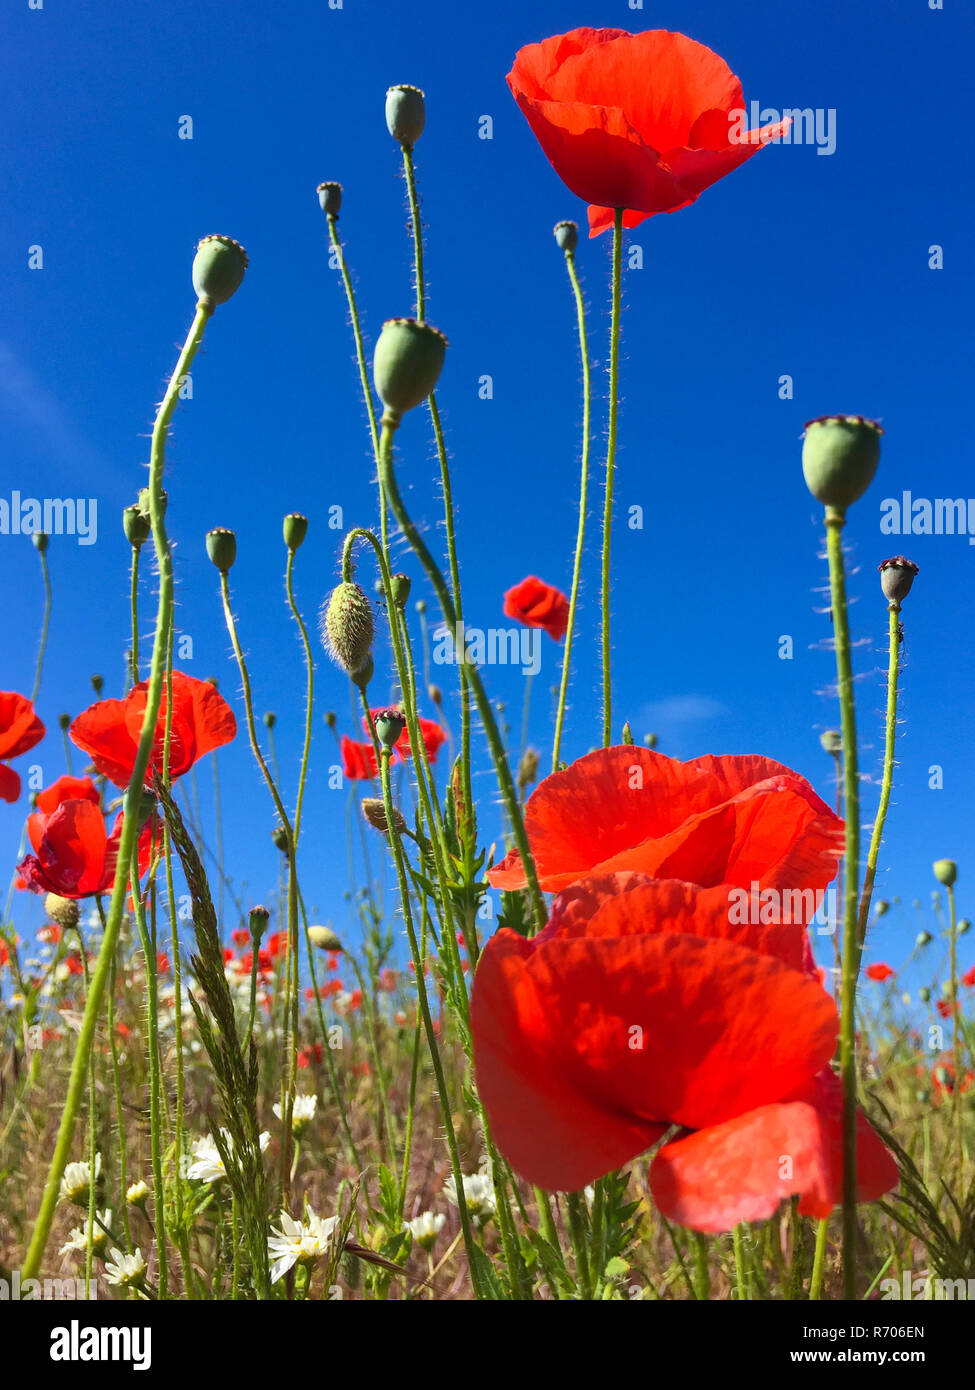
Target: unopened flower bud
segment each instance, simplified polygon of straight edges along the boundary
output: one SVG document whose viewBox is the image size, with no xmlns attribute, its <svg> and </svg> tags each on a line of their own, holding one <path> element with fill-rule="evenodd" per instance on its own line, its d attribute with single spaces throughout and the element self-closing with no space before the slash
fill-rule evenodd
<svg viewBox="0 0 975 1390">
<path fill-rule="evenodd" d="M 223 574 L 227 574 L 234 563 L 236 558 L 236 537 L 234 532 L 226 528 L 217 528 L 208 532 L 206 536 L 206 547 L 209 558 L 217 569 Z"/>
<path fill-rule="evenodd" d="M 395 707 L 390 707 L 379 711 L 374 715 L 373 720 L 377 736 L 383 747 L 387 750 L 392 750 L 403 731 L 405 724 L 405 719 L 401 711 Z"/>
<path fill-rule="evenodd" d="M 249 910 L 248 922 L 251 938 L 255 949 L 258 947 L 268 926 L 270 915 L 267 909 L 262 905 L 258 905 Z"/>
<path fill-rule="evenodd" d="M 289 839 L 287 831 L 284 826 L 278 825 L 273 828 L 271 833 L 272 843 L 283 853 L 287 853 L 289 845 Z"/>
<path fill-rule="evenodd" d="M 576 249 L 578 244 L 578 226 L 574 221 L 566 220 L 557 223 L 553 230 L 557 244 L 562 251 L 572 254 Z"/>
<path fill-rule="evenodd" d="M 329 729 L 334 729 L 337 722 L 337 717 L 333 711 L 327 711 L 324 716 L 324 721 Z"/>
<path fill-rule="evenodd" d="M 951 887 L 955 884 L 957 877 L 957 866 L 955 862 L 948 859 L 942 859 L 934 862 L 933 871 L 936 878 L 939 882 L 947 887 Z"/>
<path fill-rule="evenodd" d="M 877 917 L 882 917 L 890 910 L 890 903 L 885 900 L 878 900 L 875 905 L 874 910 L 874 915 Z"/>
<path fill-rule="evenodd" d="M 926 1003 L 930 1001 L 931 993 L 930 988 L 926 986 L 922 986 L 919 990 L 919 997 L 922 1002 Z"/>
<path fill-rule="evenodd" d="M 126 538 L 133 549 L 139 550 L 151 534 L 151 524 L 139 505 L 133 504 L 123 510 L 123 527 Z"/>
<path fill-rule="evenodd" d="M 229 300 L 242 283 L 248 264 L 248 258 L 245 250 L 239 243 L 225 236 L 213 235 L 202 238 L 198 245 L 192 268 L 192 280 L 194 289 L 200 301 L 212 308 Z"/>
<path fill-rule="evenodd" d="M 431 683 L 428 687 L 428 695 L 434 705 L 441 708 L 443 699 L 442 690 L 436 685 Z"/>
<path fill-rule="evenodd" d="M 319 949 L 329 952 L 342 952 L 343 948 L 340 938 L 330 926 L 314 925 L 308 928 L 308 935 L 313 944 Z"/>
<path fill-rule="evenodd" d="M 802 453 L 802 465 L 806 484 L 813 495 L 826 506 L 842 512 L 865 493 L 873 478 L 879 461 L 881 428 L 878 423 L 860 416 L 826 416 L 806 423 Z"/>
<path fill-rule="evenodd" d="M 361 667 L 351 675 L 352 682 L 363 692 L 366 690 L 374 675 L 374 661 L 371 654 L 366 657 Z"/>
<path fill-rule="evenodd" d="M 919 949 L 927 946 L 933 939 L 931 934 L 926 931 L 922 931 L 916 935 L 916 947 Z"/>
<path fill-rule="evenodd" d="M 411 579 L 407 574 L 401 573 L 391 575 L 391 594 L 394 605 L 404 610 L 411 590 Z"/>
<path fill-rule="evenodd" d="M 405 85 L 397 85 L 387 89 L 385 109 L 386 122 L 389 132 L 401 145 L 411 149 L 423 132 L 425 124 L 425 100 L 423 91 L 415 86 Z"/>
<path fill-rule="evenodd" d="M 959 919 L 956 930 L 957 935 L 965 935 L 971 928 L 971 921 L 968 919 Z"/>
<path fill-rule="evenodd" d="M 836 730 L 827 730 L 820 737 L 820 742 L 824 751 L 835 756 L 842 752 L 842 740 L 840 732 Z"/>
<path fill-rule="evenodd" d="M 276 713 L 269 711 L 263 715 L 263 721 L 266 727 L 269 731 L 273 731 L 276 725 Z"/>
<path fill-rule="evenodd" d="M 634 740 L 630 724 L 627 720 L 623 726 L 621 733 L 621 738 L 623 746 L 634 746 Z"/>
<path fill-rule="evenodd" d="M 67 731 L 71 724 L 71 714 L 63 713 L 58 716 L 58 722 L 59 726 L 62 731 Z"/>
<path fill-rule="evenodd" d="M 385 408 L 383 422 L 395 427 L 404 413 L 425 401 L 435 389 L 444 364 L 447 340 L 441 332 L 427 323 L 418 323 L 415 319 L 397 318 L 384 323 L 375 348 L 373 364 L 374 384 Z"/>
<path fill-rule="evenodd" d="M 306 536 L 308 528 L 308 517 L 298 513 L 293 513 L 285 516 L 283 523 L 283 536 L 284 542 L 289 551 L 294 552 L 300 547 Z"/>
<path fill-rule="evenodd" d="M 377 830 L 384 833 L 388 833 L 388 824 L 383 800 L 379 798 L 363 798 L 361 804 L 362 813 L 368 824 Z M 393 825 L 396 832 L 402 834 L 406 828 L 406 822 L 401 812 L 393 807 Z"/>
<path fill-rule="evenodd" d="M 534 782 L 537 776 L 539 761 L 539 754 L 534 748 L 528 747 L 525 751 L 520 760 L 518 768 L 517 779 L 519 786 L 524 787 Z"/>
<path fill-rule="evenodd" d="M 364 591 L 355 582 L 342 582 L 334 589 L 323 607 L 321 622 L 321 639 L 328 654 L 351 676 L 362 667 L 370 652 L 374 636 L 373 612 L 370 602 Z"/>
<path fill-rule="evenodd" d="M 878 567 L 880 574 L 883 593 L 891 605 L 897 607 L 909 593 L 919 568 L 915 563 L 903 556 L 895 556 L 886 560 Z"/>
<path fill-rule="evenodd" d="M 90 678 L 91 684 L 96 695 L 100 696 L 102 692 L 104 683 L 103 678 L 100 674 L 93 674 Z"/>
<path fill-rule="evenodd" d="M 38 551 L 43 553 L 48 548 L 49 536 L 45 533 L 41 531 L 32 533 L 32 541 L 34 546 Z"/>
<path fill-rule="evenodd" d="M 426 614 L 427 605 L 425 600 L 422 598 L 416 601 L 415 608 L 416 612 L 420 615 Z"/>
<path fill-rule="evenodd" d="M 644 742 L 646 746 L 652 750 L 656 748 L 659 741 L 657 733 L 649 733 L 644 736 Z"/>
<path fill-rule="evenodd" d="M 321 210 L 329 217 L 338 217 L 341 208 L 343 188 L 340 182 L 326 181 L 317 186 L 317 192 Z"/>
<path fill-rule="evenodd" d="M 77 901 L 65 898 L 53 893 L 48 893 L 45 899 L 44 908 L 47 915 L 65 931 L 77 929 L 79 920 L 79 909 Z"/>
</svg>

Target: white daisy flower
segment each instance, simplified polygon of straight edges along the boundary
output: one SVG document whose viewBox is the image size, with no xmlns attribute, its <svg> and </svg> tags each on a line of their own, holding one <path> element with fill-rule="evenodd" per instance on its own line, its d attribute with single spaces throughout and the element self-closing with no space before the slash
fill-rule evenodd
<svg viewBox="0 0 975 1390">
<path fill-rule="evenodd" d="M 320 1218 L 308 1207 L 305 1220 L 301 1223 L 295 1220 L 285 1211 L 281 1212 L 280 1229 L 272 1228 L 268 1243 L 268 1253 L 273 1262 L 270 1273 L 271 1283 L 277 1282 L 296 1264 L 310 1265 L 328 1253 L 332 1237 L 338 1220 L 336 1216 Z"/>
<path fill-rule="evenodd" d="M 445 1214 L 426 1211 L 419 1216 L 405 1223 L 407 1228 L 411 1233 L 415 1241 L 426 1251 L 431 1250 L 439 1233 L 445 1224 L 446 1219 Z"/>
<path fill-rule="evenodd" d="M 89 1162 L 84 1161 L 69 1163 L 66 1167 L 60 1183 L 60 1199 L 72 1202 L 80 1206 L 87 1206 L 91 1178 Z M 101 1172 L 101 1154 L 97 1152 L 95 1164 L 95 1178 L 97 1182 Z"/>
<path fill-rule="evenodd" d="M 143 1180 L 139 1180 L 128 1187 L 126 1193 L 126 1202 L 131 1206 L 143 1208 L 150 1194 L 150 1190 L 147 1183 Z"/>
<path fill-rule="evenodd" d="M 463 1176 L 464 1197 L 472 1221 L 478 1226 L 483 1225 L 494 1216 L 496 1209 L 494 1188 L 491 1176 L 483 1172 Z M 457 1206 L 457 1194 L 455 1181 L 451 1173 L 444 1184 L 444 1193 L 453 1205 Z"/>
<path fill-rule="evenodd" d="M 93 1229 L 91 1247 L 94 1255 L 100 1256 L 106 1247 L 109 1238 L 106 1231 L 96 1223 L 101 1221 L 105 1227 L 110 1226 L 112 1214 L 110 1208 L 101 1213 L 96 1212 L 96 1222 Z M 86 1223 L 85 1227 L 76 1227 L 71 1230 L 68 1240 L 61 1248 L 59 1253 L 64 1254 L 72 1252 L 86 1252 L 88 1244 Z"/>
<path fill-rule="evenodd" d="M 116 1247 L 112 1247 L 109 1253 L 109 1258 L 105 1263 L 105 1275 L 109 1284 L 120 1287 L 138 1287 L 142 1285 L 148 1267 L 138 1247 L 133 1254 L 125 1254 Z"/>
<path fill-rule="evenodd" d="M 292 1132 L 295 1139 L 300 1139 L 308 1127 L 316 1112 L 317 1100 L 317 1094 L 309 1095 L 295 1095 L 292 1113 Z M 279 1121 L 283 1119 L 281 1104 L 276 1102 L 272 1107 L 273 1112 Z"/>
<path fill-rule="evenodd" d="M 186 1176 L 191 1180 L 213 1183 L 226 1177 L 226 1170 L 218 1149 L 211 1135 L 192 1142 Z M 259 1135 L 261 1153 L 265 1152 L 270 1142 L 270 1133 L 266 1131 Z M 226 1148 L 232 1152 L 232 1142 L 228 1131 L 221 1129 L 221 1133 Z"/>
</svg>

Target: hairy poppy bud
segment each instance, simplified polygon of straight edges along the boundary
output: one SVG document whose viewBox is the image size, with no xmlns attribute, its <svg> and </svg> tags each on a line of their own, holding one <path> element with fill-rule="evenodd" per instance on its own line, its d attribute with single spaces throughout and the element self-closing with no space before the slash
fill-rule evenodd
<svg viewBox="0 0 975 1390">
<path fill-rule="evenodd" d="M 411 149 L 423 132 L 425 124 L 425 99 L 423 91 L 415 86 L 405 85 L 397 85 L 387 89 L 385 109 L 386 123 L 390 134 L 402 145 Z"/>
<path fill-rule="evenodd" d="M 272 732 L 276 724 L 276 714 L 268 710 L 263 717 L 264 723 L 268 730 Z"/>
<path fill-rule="evenodd" d="M 375 714 L 373 720 L 377 736 L 380 742 L 386 750 L 392 750 L 405 727 L 405 720 L 401 711 L 393 706 L 379 711 Z"/>
<path fill-rule="evenodd" d="M 287 853 L 289 844 L 289 839 L 287 831 L 283 825 L 276 825 L 271 832 L 272 843 L 283 853 Z"/>
<path fill-rule="evenodd" d="M 442 706 L 443 695 L 441 689 L 433 683 L 428 686 L 428 695 L 432 702 L 439 708 Z"/>
<path fill-rule="evenodd" d="M 624 723 L 621 734 L 622 744 L 626 746 L 634 746 L 634 740 L 630 724 L 628 721 Z"/>
<path fill-rule="evenodd" d="M 813 495 L 826 506 L 842 512 L 862 496 L 871 483 L 879 461 L 881 428 L 878 423 L 859 416 L 826 416 L 806 423 L 802 453 L 802 465 L 806 484 Z"/>
<path fill-rule="evenodd" d="M 341 183 L 330 181 L 319 184 L 317 190 L 321 210 L 329 217 L 337 217 L 341 208 L 343 190 Z"/>
<path fill-rule="evenodd" d="M 840 732 L 836 730 L 827 730 L 820 737 L 821 745 L 824 751 L 832 755 L 836 755 L 842 752 L 842 741 Z"/>
<path fill-rule="evenodd" d="M 948 859 L 942 859 L 934 862 L 933 871 L 936 878 L 940 883 L 948 887 L 954 886 L 957 878 L 957 867 L 955 862 Z"/>
<path fill-rule="evenodd" d="M 387 833 L 388 829 L 387 819 L 383 800 L 379 798 L 362 798 L 361 807 L 363 815 L 369 825 L 381 832 Z M 401 834 L 406 828 L 406 822 L 401 812 L 393 807 L 393 826 L 397 833 Z"/>
<path fill-rule="evenodd" d="M 91 684 L 96 695 L 100 696 L 102 692 L 104 683 L 103 678 L 100 674 L 93 674 L 90 679 Z"/>
<path fill-rule="evenodd" d="M 222 235 L 210 235 L 199 241 L 192 269 L 192 283 L 200 302 L 212 308 L 229 300 L 242 283 L 248 264 L 248 259 L 245 249 L 237 242 Z"/>
<path fill-rule="evenodd" d="M 207 533 L 206 538 L 206 547 L 209 558 L 222 575 L 228 573 L 236 558 L 236 537 L 234 532 L 226 528 L 217 528 Z"/>
<path fill-rule="evenodd" d="M 300 547 L 306 537 L 308 526 L 308 518 L 298 513 L 293 513 L 285 516 L 283 523 L 283 536 L 284 542 L 289 551 L 294 552 Z"/>
<path fill-rule="evenodd" d="M 133 549 L 139 550 L 151 534 L 150 522 L 138 504 L 133 504 L 123 510 L 123 527 L 126 538 Z"/>
<path fill-rule="evenodd" d="M 532 783 L 536 779 L 539 763 L 539 756 L 536 750 L 529 747 L 525 751 L 520 760 L 518 768 L 517 779 L 519 786 L 524 787 Z"/>
<path fill-rule="evenodd" d="M 42 553 L 48 548 L 49 536 L 43 532 L 39 531 L 32 534 L 32 541 L 35 548 Z"/>
<path fill-rule="evenodd" d="M 308 928 L 308 935 L 314 945 L 319 949 L 330 952 L 343 952 L 343 947 L 339 937 L 330 926 L 313 925 Z"/>
<path fill-rule="evenodd" d="M 578 225 L 573 221 L 568 220 L 557 223 L 554 229 L 554 234 L 557 244 L 562 251 L 572 254 L 576 250 L 578 243 Z"/>
<path fill-rule="evenodd" d="M 370 652 L 374 636 L 374 624 L 371 604 L 365 592 L 355 582 L 341 582 L 332 592 L 322 609 L 320 634 L 323 645 L 331 658 L 351 676 L 362 667 Z"/>
<path fill-rule="evenodd" d="M 65 931 L 77 929 L 79 920 L 79 909 L 77 901 L 65 898 L 53 893 L 48 893 L 45 899 L 44 906 L 45 913 L 59 926 Z"/>
<path fill-rule="evenodd" d="M 404 610 L 411 590 L 411 580 L 409 576 L 403 573 L 396 573 L 391 576 L 391 591 L 393 604 Z"/>
<path fill-rule="evenodd" d="M 919 568 L 915 563 L 903 556 L 895 556 L 882 562 L 878 568 L 880 573 L 882 590 L 891 605 L 897 607 L 909 593 Z"/>
<path fill-rule="evenodd" d="M 373 366 L 374 384 L 385 408 L 383 422 L 396 427 L 403 413 L 425 401 L 435 389 L 444 364 L 447 340 L 440 331 L 428 324 L 409 318 L 390 319 L 384 323 L 375 348 Z"/>
<path fill-rule="evenodd" d="M 372 679 L 374 674 L 374 662 L 371 654 L 366 657 L 364 662 L 360 668 L 351 674 L 351 678 L 353 682 L 360 690 L 365 691 Z"/>
<path fill-rule="evenodd" d="M 259 946 L 268 925 L 270 915 L 267 909 L 260 904 L 250 910 L 248 917 L 249 926 L 251 938 L 255 949 Z"/>
</svg>

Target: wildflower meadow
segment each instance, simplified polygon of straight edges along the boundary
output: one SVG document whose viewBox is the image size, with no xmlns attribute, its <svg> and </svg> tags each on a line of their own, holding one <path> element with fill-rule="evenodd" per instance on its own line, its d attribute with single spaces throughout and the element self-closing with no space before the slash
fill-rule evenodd
<svg viewBox="0 0 975 1390">
<path fill-rule="evenodd" d="M 913 60 L 930 86 L 964 59 L 964 20 L 939 3 L 791 7 L 533 1 L 466 14 L 445 3 L 177 4 L 170 15 L 24 1 L 3 22 L 31 120 L 15 125 L 17 186 L 5 239 L 0 556 L 8 613 L 0 708 L 0 793 L 7 879 L 0 925 L 0 1292 L 45 1307 L 52 1362 L 149 1358 L 148 1341 L 106 1344 L 100 1328 L 154 1328 L 159 1362 L 171 1304 L 328 1302 L 328 1334 L 349 1302 L 653 1302 L 699 1342 L 715 1305 L 766 1304 L 735 1336 L 780 1327 L 780 1359 L 925 1363 L 939 1305 L 975 1296 L 975 1100 L 970 591 L 975 512 L 960 443 L 964 373 L 955 156 L 891 90 Z"/>
</svg>

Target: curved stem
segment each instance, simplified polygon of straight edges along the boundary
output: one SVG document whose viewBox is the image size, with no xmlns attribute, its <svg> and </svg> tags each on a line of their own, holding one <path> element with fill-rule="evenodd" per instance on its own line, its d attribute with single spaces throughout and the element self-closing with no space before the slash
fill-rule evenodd
<svg viewBox="0 0 975 1390">
<path fill-rule="evenodd" d="M 887 692 L 885 753 L 880 798 L 867 858 L 858 914 L 858 947 L 862 953 L 867 926 L 881 842 L 891 794 L 895 752 L 900 640 L 899 605 L 891 603 L 889 609 L 889 656 Z"/>
<path fill-rule="evenodd" d="M 609 746 L 612 740 L 612 711 L 610 657 L 610 553 L 613 507 L 613 494 L 618 421 L 618 395 L 623 209 L 616 208 L 614 220 L 609 385 L 610 392 L 602 550 L 602 576 L 601 599 L 602 630 L 603 718 L 603 746 Z"/>
</svg>

